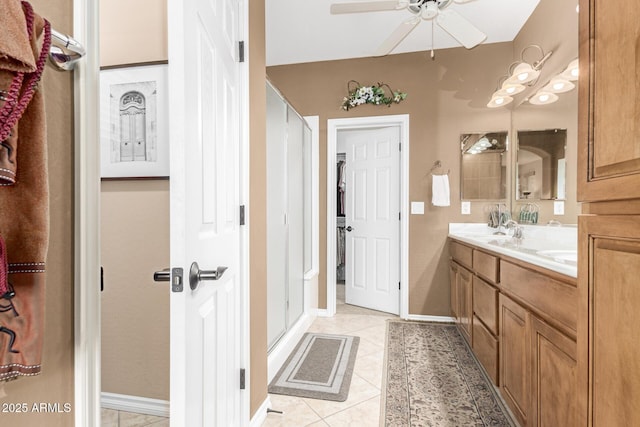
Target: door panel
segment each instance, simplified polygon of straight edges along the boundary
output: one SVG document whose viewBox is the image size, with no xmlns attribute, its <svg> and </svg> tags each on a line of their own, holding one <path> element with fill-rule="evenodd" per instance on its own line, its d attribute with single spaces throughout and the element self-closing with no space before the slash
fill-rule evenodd
<svg viewBox="0 0 640 427">
<path fill-rule="evenodd" d="M 400 252 L 400 223 L 399 219 L 400 203 L 399 126 L 383 128 L 342 131 L 338 137 L 346 152 L 346 223 L 347 227 L 346 240 L 347 256 L 345 268 L 346 299 L 347 303 L 395 314 L 399 313 Z"/>
<path fill-rule="evenodd" d="M 171 169 L 171 265 L 184 269 L 184 291 L 171 294 L 171 426 L 225 425 L 236 426 L 242 425 L 241 394 L 238 380 L 241 366 L 242 312 L 242 282 L 240 268 L 240 232 L 238 220 L 240 160 L 239 156 L 240 136 L 240 72 L 234 49 L 239 19 L 237 1 L 229 0 L 222 4 L 203 0 L 169 1 L 169 61 Z M 216 281 L 202 281 L 194 291 L 190 289 L 188 277 L 190 266 L 195 260 L 203 270 L 214 270 L 220 265 L 228 268 Z"/>
</svg>

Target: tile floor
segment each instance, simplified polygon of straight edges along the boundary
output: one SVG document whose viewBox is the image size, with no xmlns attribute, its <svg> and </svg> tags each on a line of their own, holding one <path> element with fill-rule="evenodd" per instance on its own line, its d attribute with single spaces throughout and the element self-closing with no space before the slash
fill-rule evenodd
<svg viewBox="0 0 640 427">
<path fill-rule="evenodd" d="M 344 286 L 339 285 L 337 293 L 337 314 L 332 318 L 317 318 L 308 331 L 360 336 L 360 341 L 356 361 L 348 398 L 345 402 L 336 402 L 271 394 L 271 408 L 285 413 L 281 415 L 270 412 L 262 427 L 283 426 L 297 427 L 308 426 L 322 426 L 326 427 L 351 426 L 366 427 L 379 425 L 380 401 L 386 327 L 386 320 L 395 316 L 344 304 Z"/>
<path fill-rule="evenodd" d="M 101 409 L 101 427 L 169 427 L 169 418 L 160 417 L 134 413 L 107 409 Z"/>
<path fill-rule="evenodd" d="M 344 304 L 344 284 L 337 287 L 337 314 L 332 318 L 317 318 L 311 326 L 308 332 L 319 332 L 359 336 L 360 340 L 356 361 L 348 398 L 345 402 L 337 402 L 270 394 L 272 409 L 283 411 L 282 415 L 273 413 L 269 413 L 262 427 L 283 426 L 295 427 L 312 426 L 353 426 L 366 427 L 379 425 L 380 401 L 386 327 L 386 320 L 397 316 Z M 102 427 L 169 427 L 169 419 L 165 418 L 108 409 L 102 409 Z"/>
</svg>

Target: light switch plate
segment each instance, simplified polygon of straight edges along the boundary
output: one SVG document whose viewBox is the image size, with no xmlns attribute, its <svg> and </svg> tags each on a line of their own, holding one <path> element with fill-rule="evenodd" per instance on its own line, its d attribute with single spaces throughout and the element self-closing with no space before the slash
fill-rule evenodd
<svg viewBox="0 0 640 427">
<path fill-rule="evenodd" d="M 467 201 L 462 201 L 461 204 L 461 214 L 464 215 L 470 215 L 471 213 L 471 202 Z"/>
<path fill-rule="evenodd" d="M 564 201 L 554 201 L 554 215 L 564 215 Z"/>
<path fill-rule="evenodd" d="M 411 202 L 411 214 L 418 215 L 424 215 L 424 202 Z"/>
</svg>

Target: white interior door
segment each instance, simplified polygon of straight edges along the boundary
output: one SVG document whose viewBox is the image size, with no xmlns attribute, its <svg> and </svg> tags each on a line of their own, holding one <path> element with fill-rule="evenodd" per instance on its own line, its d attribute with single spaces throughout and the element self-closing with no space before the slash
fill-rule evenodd
<svg viewBox="0 0 640 427">
<path fill-rule="evenodd" d="M 346 224 L 345 297 L 346 303 L 395 314 L 399 314 L 400 253 L 400 163 L 399 154 L 400 128 L 395 126 L 383 128 L 344 131 L 339 134 L 339 143 L 344 145 L 346 152 L 346 177 L 345 208 Z"/>
<path fill-rule="evenodd" d="M 171 293 L 171 426 L 241 426 L 242 422 L 240 380 L 243 307 L 242 274 L 240 267 L 239 193 L 240 187 L 240 67 L 237 59 L 240 18 L 238 0 L 168 0 L 169 38 L 169 85 L 171 160 L 171 266 L 184 268 L 184 291 Z M 215 270 L 221 265 L 228 269 L 216 280 L 201 281 L 194 291 L 189 286 L 189 268 L 196 261 L 203 270 Z M 175 286 L 176 275 L 172 274 L 171 287 Z"/>
</svg>

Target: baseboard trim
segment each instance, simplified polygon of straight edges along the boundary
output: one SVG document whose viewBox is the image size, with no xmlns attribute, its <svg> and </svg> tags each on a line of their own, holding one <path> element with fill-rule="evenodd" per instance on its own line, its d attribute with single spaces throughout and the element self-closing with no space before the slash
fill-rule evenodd
<svg viewBox="0 0 640 427">
<path fill-rule="evenodd" d="M 316 313 L 317 317 L 331 317 L 327 309 L 317 309 Z"/>
<path fill-rule="evenodd" d="M 263 424 L 266 419 L 267 415 L 267 410 L 271 404 L 269 395 L 267 397 L 258 409 L 250 421 L 249 427 L 259 427 Z"/>
<path fill-rule="evenodd" d="M 169 401 L 136 396 L 104 392 L 101 393 L 101 394 L 101 407 L 107 409 L 112 409 L 116 410 L 143 414 L 164 417 L 170 417 L 170 410 Z"/>
<path fill-rule="evenodd" d="M 409 314 L 407 319 L 409 320 L 429 322 L 440 322 L 444 323 L 455 322 L 455 318 L 447 316 L 441 316 L 419 315 L 413 315 Z"/>
</svg>

